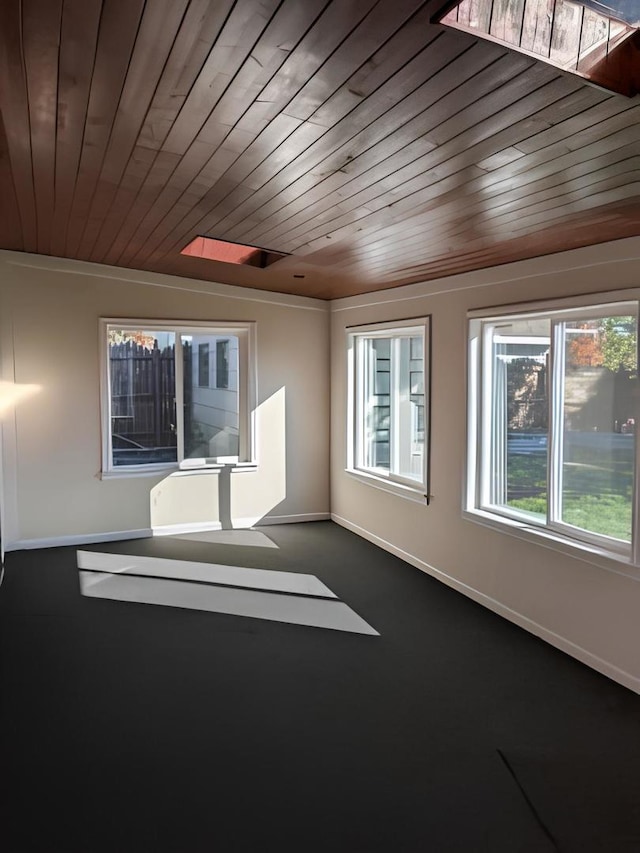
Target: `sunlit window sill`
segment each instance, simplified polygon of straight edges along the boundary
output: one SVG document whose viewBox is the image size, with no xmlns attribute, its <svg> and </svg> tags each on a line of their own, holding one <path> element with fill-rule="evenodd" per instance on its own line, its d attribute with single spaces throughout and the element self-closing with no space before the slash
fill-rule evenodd
<svg viewBox="0 0 640 853">
<path fill-rule="evenodd" d="M 257 470 L 258 464 L 254 462 L 214 463 L 207 463 L 195 465 L 180 466 L 176 465 L 154 466 L 143 466 L 102 471 L 98 476 L 102 480 L 133 478 L 156 478 L 160 476 L 185 476 L 201 474 L 218 474 L 223 470 L 229 470 L 233 473 L 238 473 Z"/>
</svg>

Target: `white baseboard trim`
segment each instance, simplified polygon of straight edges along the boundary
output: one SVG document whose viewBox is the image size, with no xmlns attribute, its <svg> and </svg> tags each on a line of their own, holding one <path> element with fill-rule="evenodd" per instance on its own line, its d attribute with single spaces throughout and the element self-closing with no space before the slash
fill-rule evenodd
<svg viewBox="0 0 640 853">
<path fill-rule="evenodd" d="M 218 531 L 222 529 L 221 522 L 200 522 L 184 523 L 156 526 L 152 528 L 152 536 L 162 536 L 177 535 L 202 532 Z"/>
<path fill-rule="evenodd" d="M 90 534 L 76 534 L 54 537 L 48 537 L 33 539 L 22 539 L 6 543 L 4 547 L 5 552 L 55 547 L 60 547 L 91 544 L 123 540 L 213 531 L 222 529 L 220 522 L 211 521 L 157 526 L 150 528 Z M 308 513 L 299 515 L 240 518 L 233 519 L 235 529 L 244 529 L 250 527 L 324 520 L 330 520 L 330 513 Z"/>
<path fill-rule="evenodd" d="M 45 538 L 16 540 L 5 545 L 5 552 L 11 551 L 92 544 L 98 544 L 104 542 L 152 537 L 152 529 L 141 529 L 90 534 L 77 534 Z"/>
<path fill-rule="evenodd" d="M 265 526 L 290 523 L 296 523 L 331 520 L 331 514 L 328 512 L 319 512 L 317 513 L 310 513 L 293 515 L 279 516 L 266 516 L 255 523 L 255 526 Z"/>
<path fill-rule="evenodd" d="M 485 607 L 545 641 L 574 658 L 634 692 L 640 695 L 640 678 L 633 675 L 541 625 L 489 596 L 440 570 L 363 528 L 334 513 L 330 516 L 334 522 L 378 546 L 433 577 Z"/>
</svg>

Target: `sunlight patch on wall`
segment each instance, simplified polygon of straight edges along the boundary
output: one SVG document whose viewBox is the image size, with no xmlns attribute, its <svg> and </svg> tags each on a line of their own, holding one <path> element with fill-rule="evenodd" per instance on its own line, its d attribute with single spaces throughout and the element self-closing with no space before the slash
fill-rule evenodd
<svg viewBox="0 0 640 853">
<path fill-rule="evenodd" d="M 0 415 L 14 408 L 17 404 L 41 391 L 43 386 L 36 384 L 19 384 L 7 381 L 0 381 Z"/>
<path fill-rule="evenodd" d="M 256 466 L 221 465 L 206 469 L 176 471 L 166 477 L 152 488 L 150 495 L 150 521 L 155 535 L 250 527 L 257 523 L 286 498 L 286 392 L 283 386 L 265 401 L 258 405 L 252 415 L 256 447 Z"/>
</svg>

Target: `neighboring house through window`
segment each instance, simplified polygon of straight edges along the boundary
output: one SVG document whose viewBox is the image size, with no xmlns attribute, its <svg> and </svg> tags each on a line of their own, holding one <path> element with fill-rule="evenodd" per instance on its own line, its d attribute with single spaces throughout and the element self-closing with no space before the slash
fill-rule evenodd
<svg viewBox="0 0 640 853">
<path fill-rule="evenodd" d="M 209 387 L 209 342 L 205 343 L 200 343 L 198 346 L 198 386 L 204 388 Z"/>
<path fill-rule="evenodd" d="M 226 389 L 229 385 L 229 364 L 230 340 L 220 340 L 216 342 L 216 387 L 220 389 Z"/>
</svg>

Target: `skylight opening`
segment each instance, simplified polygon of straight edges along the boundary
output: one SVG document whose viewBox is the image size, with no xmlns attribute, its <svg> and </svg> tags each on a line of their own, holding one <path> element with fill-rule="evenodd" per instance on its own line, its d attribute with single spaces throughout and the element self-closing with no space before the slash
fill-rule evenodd
<svg viewBox="0 0 640 853">
<path fill-rule="evenodd" d="M 198 236 L 182 249 L 180 254 L 195 257 L 231 264 L 251 266 L 264 269 L 287 255 L 275 252 L 253 246 L 225 241 L 202 236 Z"/>
<path fill-rule="evenodd" d="M 462 0 L 454 6 L 447 6 L 436 20 L 447 26 L 469 32 L 506 45 L 567 71 L 575 73 L 599 85 L 629 96 L 637 91 L 633 73 L 628 73 L 630 66 L 628 51 L 629 41 L 638 32 L 637 27 L 628 22 L 640 17 L 634 10 L 634 0 L 611 0 L 620 10 L 612 9 L 594 0 L 579 2 L 572 0 Z"/>
</svg>

